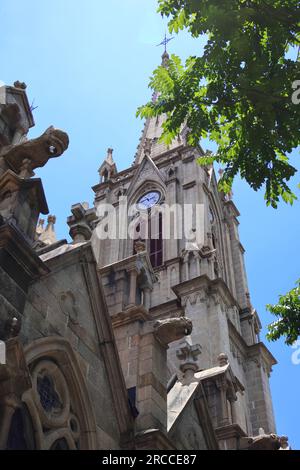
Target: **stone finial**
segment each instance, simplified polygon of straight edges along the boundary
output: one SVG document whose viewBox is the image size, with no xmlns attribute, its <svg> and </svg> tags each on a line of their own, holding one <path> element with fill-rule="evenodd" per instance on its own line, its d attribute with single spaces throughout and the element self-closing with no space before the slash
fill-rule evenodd
<svg viewBox="0 0 300 470">
<path fill-rule="evenodd" d="M 39 219 L 38 224 L 36 230 L 37 237 L 39 237 L 40 234 L 44 232 L 44 224 L 45 220 L 43 219 Z"/>
<path fill-rule="evenodd" d="M 92 235 L 92 231 L 97 218 L 95 208 L 89 208 L 88 202 L 78 203 L 79 204 L 72 205 L 71 209 L 72 215 L 67 219 L 67 223 L 70 228 L 70 235 L 73 239 L 73 243 L 79 243 L 84 242 L 90 239 Z"/>
<path fill-rule="evenodd" d="M 145 138 L 144 149 L 144 155 L 149 157 L 151 156 L 152 148 L 152 139 L 147 138 L 146 140 Z"/>
<path fill-rule="evenodd" d="M 186 124 L 182 130 L 180 134 L 180 136 L 182 143 L 186 146 L 188 145 L 188 141 L 189 135 L 191 131 L 191 130 Z"/>
<path fill-rule="evenodd" d="M 111 165 L 115 164 L 114 163 L 113 156 L 113 150 L 112 148 L 108 148 L 107 153 L 106 161 Z"/>
<path fill-rule="evenodd" d="M 201 353 L 201 348 L 200 344 L 191 345 L 186 340 L 179 345 L 179 349 L 177 349 L 176 354 L 178 358 L 182 363 L 180 366 L 180 369 L 185 375 L 187 371 L 190 371 L 194 374 L 199 368 L 197 361 L 198 357 Z"/>
<path fill-rule="evenodd" d="M 82 202 L 81 204 L 84 210 L 87 211 L 89 208 L 89 203 L 87 202 Z"/>
<path fill-rule="evenodd" d="M 38 239 L 46 245 L 50 245 L 56 242 L 57 240 L 54 226 L 56 222 L 56 216 L 54 215 L 49 215 L 47 221 L 47 225 L 45 230 L 39 235 Z"/>
<path fill-rule="evenodd" d="M 24 82 L 16 81 L 14 83 L 14 87 L 16 88 L 25 90 L 27 87 L 27 86 Z"/>
<path fill-rule="evenodd" d="M 228 357 L 225 353 L 221 353 L 220 355 L 219 353 L 218 359 L 219 367 L 223 367 L 229 364 Z"/>
<path fill-rule="evenodd" d="M 106 157 L 105 158 L 103 162 L 98 171 L 98 172 L 100 176 L 100 182 L 106 182 L 110 180 L 113 175 L 117 173 L 117 167 L 114 161 L 113 156 L 113 150 L 112 148 L 108 148 Z"/>
<path fill-rule="evenodd" d="M 56 216 L 54 215 L 49 215 L 48 218 L 48 225 L 52 224 L 53 226 L 56 222 Z"/>
<path fill-rule="evenodd" d="M 162 66 L 167 68 L 169 64 L 170 58 L 170 57 L 167 51 L 165 51 L 162 56 Z"/>
</svg>

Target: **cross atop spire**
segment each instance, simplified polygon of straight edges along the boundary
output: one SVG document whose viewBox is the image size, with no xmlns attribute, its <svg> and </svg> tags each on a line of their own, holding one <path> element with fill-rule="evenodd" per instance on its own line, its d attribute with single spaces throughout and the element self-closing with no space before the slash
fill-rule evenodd
<svg viewBox="0 0 300 470">
<path fill-rule="evenodd" d="M 166 32 L 165 35 L 164 39 L 161 43 L 157 45 L 157 47 L 162 46 L 164 46 L 165 50 L 164 49 L 164 53 L 167 53 L 167 45 L 170 41 L 174 39 L 174 37 L 167 38 Z"/>
</svg>

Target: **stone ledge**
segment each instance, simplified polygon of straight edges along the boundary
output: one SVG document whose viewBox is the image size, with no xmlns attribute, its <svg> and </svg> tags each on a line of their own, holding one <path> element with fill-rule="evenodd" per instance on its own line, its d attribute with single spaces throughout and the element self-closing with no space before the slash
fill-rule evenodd
<svg viewBox="0 0 300 470">
<path fill-rule="evenodd" d="M 130 324 L 136 321 L 140 321 L 144 322 L 152 319 L 147 309 L 141 305 L 142 306 L 136 306 L 128 308 L 123 311 L 113 315 L 111 317 L 113 328 L 117 328 L 126 325 Z"/>
<path fill-rule="evenodd" d="M 176 449 L 169 440 L 168 436 L 161 431 L 157 429 L 149 429 L 138 433 L 135 437 L 135 449 L 138 450 L 176 450 Z"/>
</svg>

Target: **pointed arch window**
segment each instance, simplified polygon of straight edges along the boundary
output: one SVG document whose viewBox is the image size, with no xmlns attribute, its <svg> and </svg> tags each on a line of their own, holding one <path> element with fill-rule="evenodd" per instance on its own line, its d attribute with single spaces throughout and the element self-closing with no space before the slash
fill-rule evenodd
<svg viewBox="0 0 300 470">
<path fill-rule="evenodd" d="M 102 180 L 104 183 L 108 181 L 109 177 L 109 173 L 106 167 L 104 170 L 104 172 L 103 170 L 101 177 L 102 175 Z"/>
<path fill-rule="evenodd" d="M 152 266 L 154 268 L 161 266 L 163 263 L 163 221 L 162 214 L 159 212 L 149 217 L 150 224 L 149 237 L 149 255 Z"/>
<path fill-rule="evenodd" d="M 136 253 L 135 246 L 135 241 L 139 240 L 146 245 L 152 267 L 154 268 L 159 267 L 163 264 L 163 218 L 161 213 L 157 213 L 151 214 L 151 209 L 148 212 L 148 218 L 146 221 L 147 227 L 145 227 L 145 219 L 142 219 L 136 226 L 135 231 L 134 250 L 134 254 Z M 145 234 L 147 234 L 147 239 L 145 239 Z"/>
<path fill-rule="evenodd" d="M 137 205 L 139 209 L 137 224 L 135 230 L 135 240 L 139 240 L 145 243 L 153 269 L 159 267 L 163 264 L 163 216 L 159 207 L 163 199 L 162 194 L 158 189 L 151 187 L 149 191 L 143 194 L 138 200 Z"/>
</svg>

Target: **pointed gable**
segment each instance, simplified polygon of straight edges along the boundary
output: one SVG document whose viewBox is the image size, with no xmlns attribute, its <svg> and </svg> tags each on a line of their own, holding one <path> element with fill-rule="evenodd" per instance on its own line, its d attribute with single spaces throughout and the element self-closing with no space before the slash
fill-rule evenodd
<svg viewBox="0 0 300 470">
<path fill-rule="evenodd" d="M 150 156 L 146 155 L 141 163 L 137 169 L 136 173 L 130 185 L 127 195 L 129 199 L 146 183 L 157 183 L 160 187 L 165 188 L 165 180 L 164 176 L 155 164 Z"/>
</svg>

